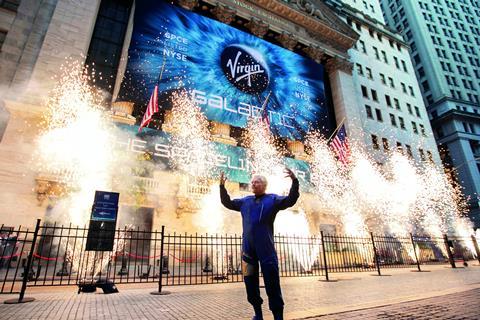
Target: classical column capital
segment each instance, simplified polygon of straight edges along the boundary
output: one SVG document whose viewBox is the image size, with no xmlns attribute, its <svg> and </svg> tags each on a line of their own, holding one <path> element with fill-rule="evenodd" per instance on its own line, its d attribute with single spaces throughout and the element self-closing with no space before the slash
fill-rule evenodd
<svg viewBox="0 0 480 320">
<path fill-rule="evenodd" d="M 263 38 L 268 31 L 269 29 L 269 25 L 263 21 L 257 18 L 252 17 L 250 21 L 246 24 L 251 33 L 260 38 Z"/>
<path fill-rule="evenodd" d="M 196 6 L 198 5 L 198 0 L 178 0 L 178 4 L 182 7 L 186 9 L 191 10 Z"/>
<path fill-rule="evenodd" d="M 222 4 L 218 4 L 215 8 L 211 10 L 212 13 L 217 20 L 223 23 L 228 24 L 229 24 L 235 19 L 236 11 L 230 7 L 226 6 Z"/>
<path fill-rule="evenodd" d="M 340 70 L 347 73 L 352 74 L 353 66 L 353 64 L 347 60 L 343 58 L 337 57 L 333 57 L 328 59 L 325 65 L 326 67 L 327 72 L 331 73 L 337 70 Z"/>
<path fill-rule="evenodd" d="M 282 32 L 277 38 L 278 40 L 282 45 L 284 47 L 292 51 L 293 51 L 298 42 L 291 33 L 286 32 Z"/>
<path fill-rule="evenodd" d="M 310 46 L 303 49 L 303 50 L 307 55 L 310 58 L 317 62 L 317 63 L 321 63 L 326 57 L 326 52 L 322 49 L 320 47 L 313 45 L 315 46 Z"/>
</svg>

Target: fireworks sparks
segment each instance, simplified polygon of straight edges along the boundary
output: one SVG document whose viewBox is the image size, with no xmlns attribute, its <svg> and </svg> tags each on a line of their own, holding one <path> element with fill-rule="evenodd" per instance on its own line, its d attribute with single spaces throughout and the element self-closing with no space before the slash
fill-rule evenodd
<svg viewBox="0 0 480 320">
<path fill-rule="evenodd" d="M 38 140 L 37 155 L 38 172 L 58 175 L 59 173 L 71 192 L 63 201 L 64 208 L 68 213 L 66 220 L 78 225 L 83 224 L 88 216 L 95 189 L 111 189 L 110 165 L 114 162 L 112 148 L 112 130 L 101 105 L 101 95 L 88 84 L 89 78 L 80 63 L 68 60 L 62 68 L 58 83 L 51 93 L 48 101 L 41 133 Z"/>
<path fill-rule="evenodd" d="M 307 143 L 311 148 L 310 163 L 312 170 L 312 182 L 315 187 L 314 192 L 325 206 L 324 210 L 339 217 L 343 224 L 345 234 L 360 235 L 367 231 L 385 232 L 395 236 L 406 236 L 412 232 L 423 233 L 438 237 L 447 232 L 455 233 L 458 223 L 456 219 L 463 212 L 458 192 L 449 182 L 444 174 L 432 163 L 423 163 L 421 168 L 416 166 L 410 159 L 396 152 L 391 154 L 385 165 L 381 168 L 364 153 L 357 148 L 353 148 L 350 167 L 346 168 L 338 163 L 324 141 L 316 135 L 311 134 L 307 139 Z"/>
<path fill-rule="evenodd" d="M 404 237 L 411 233 L 440 237 L 445 233 L 454 234 L 465 237 L 470 235 L 471 226 L 466 219 L 461 218 L 465 208 L 458 189 L 454 188 L 441 170 L 431 163 L 422 163 L 420 168 L 405 156 L 393 151 L 384 165 L 380 166 L 352 143 L 352 158 L 348 167 L 339 163 L 323 138 L 318 133 L 310 133 L 305 141 L 309 149 L 308 160 L 310 167 L 311 198 L 315 203 L 315 213 L 308 211 L 303 196 L 293 211 L 281 213 L 276 222 L 276 231 L 286 234 L 294 233 L 306 237 L 317 233 L 317 227 L 311 223 L 322 219 L 311 215 L 335 217 L 341 227 L 341 232 L 356 236 L 363 236 L 371 231 Z M 119 132 L 101 105 L 101 96 L 95 89 L 88 85 L 89 79 L 80 64 L 70 61 L 65 66 L 58 85 L 53 91 L 49 100 L 42 132 L 39 138 L 36 156 L 40 172 L 61 174 L 68 191 L 60 207 L 68 212 L 68 220 L 75 224 L 83 224 L 87 219 L 95 190 L 111 190 L 115 179 L 120 179 L 129 171 L 122 168 L 127 162 L 120 161 L 122 155 L 111 142 L 118 139 Z M 199 107 L 192 102 L 187 92 L 178 92 L 172 95 L 173 107 L 170 112 L 172 163 L 176 170 L 209 188 L 216 169 L 217 153 L 209 129 L 209 123 Z M 252 118 L 245 131 L 245 140 L 248 147 L 247 153 L 254 172 L 268 176 L 268 192 L 283 193 L 288 191 L 291 181 L 283 175 L 285 153 L 264 122 Z M 199 232 L 224 232 L 229 224 L 225 222 L 225 212 L 219 204 L 217 190 L 213 189 L 198 200 L 200 207 L 195 218 L 195 225 L 200 228 Z M 308 253 L 301 263 L 306 271 L 310 270 L 318 253 L 299 246 L 298 251 Z"/>
<path fill-rule="evenodd" d="M 201 111 L 200 108 L 193 103 L 185 90 L 172 94 L 173 106 L 171 113 L 171 130 L 173 134 L 172 141 L 172 146 L 178 150 L 183 150 L 172 161 L 174 167 L 194 177 L 206 179 L 210 176 L 214 168 L 216 151 L 211 141 L 211 135 L 209 129 L 209 124 L 205 116 Z"/>
</svg>

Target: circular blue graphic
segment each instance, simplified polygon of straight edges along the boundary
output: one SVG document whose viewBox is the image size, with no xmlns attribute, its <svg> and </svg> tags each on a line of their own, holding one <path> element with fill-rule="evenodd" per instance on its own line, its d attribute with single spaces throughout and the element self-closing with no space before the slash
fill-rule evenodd
<svg viewBox="0 0 480 320">
<path fill-rule="evenodd" d="M 264 91 L 268 87 L 270 80 L 269 70 L 265 62 L 259 53 L 252 49 L 243 45 L 236 44 L 225 47 L 221 55 L 220 61 L 221 67 L 226 77 L 230 83 L 243 92 L 251 94 L 258 94 Z"/>
</svg>

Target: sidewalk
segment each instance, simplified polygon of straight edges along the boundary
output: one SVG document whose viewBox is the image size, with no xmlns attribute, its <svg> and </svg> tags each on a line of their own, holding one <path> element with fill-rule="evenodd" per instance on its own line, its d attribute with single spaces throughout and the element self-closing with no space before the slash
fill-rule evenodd
<svg viewBox="0 0 480 320">
<path fill-rule="evenodd" d="M 286 319 L 310 318 L 329 319 L 350 319 L 346 314 L 335 314 L 349 311 L 354 319 L 352 310 L 367 309 L 370 313 L 371 319 L 395 319 L 391 317 L 378 316 L 393 308 L 400 310 L 406 309 L 398 304 L 403 302 L 436 297 L 442 301 L 452 301 L 450 297 L 442 298 L 437 297 L 452 294 L 463 299 L 461 303 L 450 303 L 451 307 L 457 307 L 456 313 L 471 303 L 478 301 L 471 307 L 477 310 L 480 299 L 480 267 L 476 263 L 466 268 L 452 269 L 446 265 L 438 266 L 426 266 L 422 268 L 431 272 L 411 272 L 412 269 L 382 270 L 385 275 L 380 277 L 372 273 L 359 273 L 331 274 L 331 278 L 339 280 L 335 282 L 325 282 L 323 278 L 316 277 L 294 278 L 282 278 L 282 285 L 286 306 L 285 313 Z M 26 296 L 36 298 L 34 302 L 17 305 L 0 305 L 0 319 L 195 319 L 250 319 L 252 315 L 251 306 L 247 303 L 243 283 L 170 287 L 164 288 L 173 293 L 166 296 L 156 296 L 148 294 L 157 289 L 156 284 L 126 285 L 119 285 L 120 294 L 102 295 L 101 290 L 96 293 L 77 295 L 77 287 L 56 287 L 28 288 Z M 418 311 L 423 309 L 421 301 L 417 301 L 411 308 Z M 265 315 L 269 314 L 266 295 L 263 289 Z M 19 296 L 1 295 L 1 301 Z M 373 308 L 386 305 L 392 305 L 385 309 Z M 445 310 L 438 314 L 447 314 Z"/>
</svg>

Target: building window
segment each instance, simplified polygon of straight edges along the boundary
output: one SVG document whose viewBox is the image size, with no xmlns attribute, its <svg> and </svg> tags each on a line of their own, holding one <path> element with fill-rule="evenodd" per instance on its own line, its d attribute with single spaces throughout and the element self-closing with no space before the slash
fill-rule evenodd
<svg viewBox="0 0 480 320">
<path fill-rule="evenodd" d="M 430 89 L 429 85 L 428 80 L 426 80 L 422 82 L 422 87 L 425 93 L 426 92 L 430 90 Z M 412 95 L 413 95 L 413 88 L 411 87 L 409 87 L 410 90 Z"/>
<path fill-rule="evenodd" d="M 2 30 L 0 30 L 0 52 L 1 52 L 3 44 L 6 38 L 7 32 Z"/>
<path fill-rule="evenodd" d="M 380 58 L 378 50 L 376 47 L 373 47 L 374 52 L 375 56 L 376 59 L 379 60 L 380 60 Z"/>
<path fill-rule="evenodd" d="M 414 107 L 415 111 L 417 117 L 421 118 L 420 112 L 418 107 L 416 106 Z"/>
<path fill-rule="evenodd" d="M 379 148 L 378 138 L 377 136 L 372 134 L 371 137 L 371 138 L 373 149 L 378 150 Z"/>
<path fill-rule="evenodd" d="M 419 124 L 420 129 L 420 133 L 424 136 L 426 136 L 426 133 L 425 128 L 423 124 Z"/>
<path fill-rule="evenodd" d="M 0 8 L 2 8 L 16 12 L 20 4 L 21 0 L 0 0 Z"/>
<path fill-rule="evenodd" d="M 391 122 L 391 125 L 397 127 L 397 125 L 395 115 L 391 114 L 389 114 Z"/>
<path fill-rule="evenodd" d="M 367 54 L 365 43 L 364 41 L 360 40 L 359 41 L 360 49 L 363 53 Z"/>
<path fill-rule="evenodd" d="M 393 78 L 390 77 L 388 78 L 389 80 L 390 87 L 395 88 L 395 84 Z"/>
<path fill-rule="evenodd" d="M 433 163 L 433 156 L 431 152 L 429 151 L 427 151 L 427 154 L 429 161 Z"/>
<path fill-rule="evenodd" d="M 366 71 L 366 75 L 368 79 L 373 80 L 372 70 L 370 68 L 366 67 L 365 69 Z"/>
<path fill-rule="evenodd" d="M 441 138 L 445 136 L 443 135 L 445 135 L 442 127 L 441 126 L 437 128 L 436 129 L 436 134 L 438 138 Z"/>
<path fill-rule="evenodd" d="M 373 119 L 373 115 L 371 106 L 367 105 L 365 105 L 366 115 L 367 113 L 367 118 Z"/>
<path fill-rule="evenodd" d="M 410 145 L 405 145 L 407 152 L 407 153 L 409 157 L 413 157 L 412 150 Z"/>
<path fill-rule="evenodd" d="M 357 72 L 358 74 L 363 76 L 364 75 L 362 65 L 361 65 L 357 63 L 356 66 L 357 68 Z"/>
<path fill-rule="evenodd" d="M 424 152 L 424 150 L 420 148 L 419 151 L 420 157 L 422 161 L 425 161 L 426 160 Z"/>
<path fill-rule="evenodd" d="M 403 148 L 401 143 L 397 141 L 396 143 L 396 147 L 398 152 L 403 153 Z"/>
<path fill-rule="evenodd" d="M 409 86 L 409 91 L 411 96 L 415 96 L 415 94 L 412 86 Z"/>
<path fill-rule="evenodd" d="M 376 115 L 378 121 L 383 122 L 383 119 L 382 114 L 380 109 L 375 109 Z"/>
<path fill-rule="evenodd" d="M 363 97 L 368 98 L 369 98 L 368 91 L 366 87 L 362 85 L 361 88 Z"/>
<path fill-rule="evenodd" d="M 413 132 L 416 134 L 418 134 L 418 128 L 416 123 L 412 121 L 411 123 Z"/>
<path fill-rule="evenodd" d="M 385 100 L 388 107 L 392 107 L 391 100 L 390 96 L 389 95 L 385 95 Z"/>
<path fill-rule="evenodd" d="M 103 89 L 111 94 L 113 91 L 125 35 L 132 5 L 132 0 L 102 0 L 100 6 L 85 64 L 95 69 L 95 75 L 94 79 L 96 87 Z"/>
<path fill-rule="evenodd" d="M 387 57 L 386 52 L 382 50 L 381 53 L 382 53 L 383 61 L 388 64 L 388 61 Z"/>
<path fill-rule="evenodd" d="M 389 143 L 387 138 L 382 138 L 382 144 L 385 151 L 389 151 Z"/>
<path fill-rule="evenodd" d="M 409 114 L 413 114 L 411 104 L 407 103 L 406 106 L 407 104 L 407 109 L 409 113 Z"/>
<path fill-rule="evenodd" d="M 397 110 L 401 110 L 400 104 L 398 99 L 396 98 L 394 98 L 394 105 Z"/>
<path fill-rule="evenodd" d="M 380 78 L 383 85 L 386 85 L 386 80 L 385 75 L 380 73 Z"/>
<path fill-rule="evenodd" d="M 404 119 L 401 117 L 399 117 L 399 121 L 400 127 L 401 129 L 406 130 Z"/>
<path fill-rule="evenodd" d="M 374 101 L 378 101 L 378 98 L 376 90 L 372 89 L 371 90 L 372 98 Z"/>
</svg>

